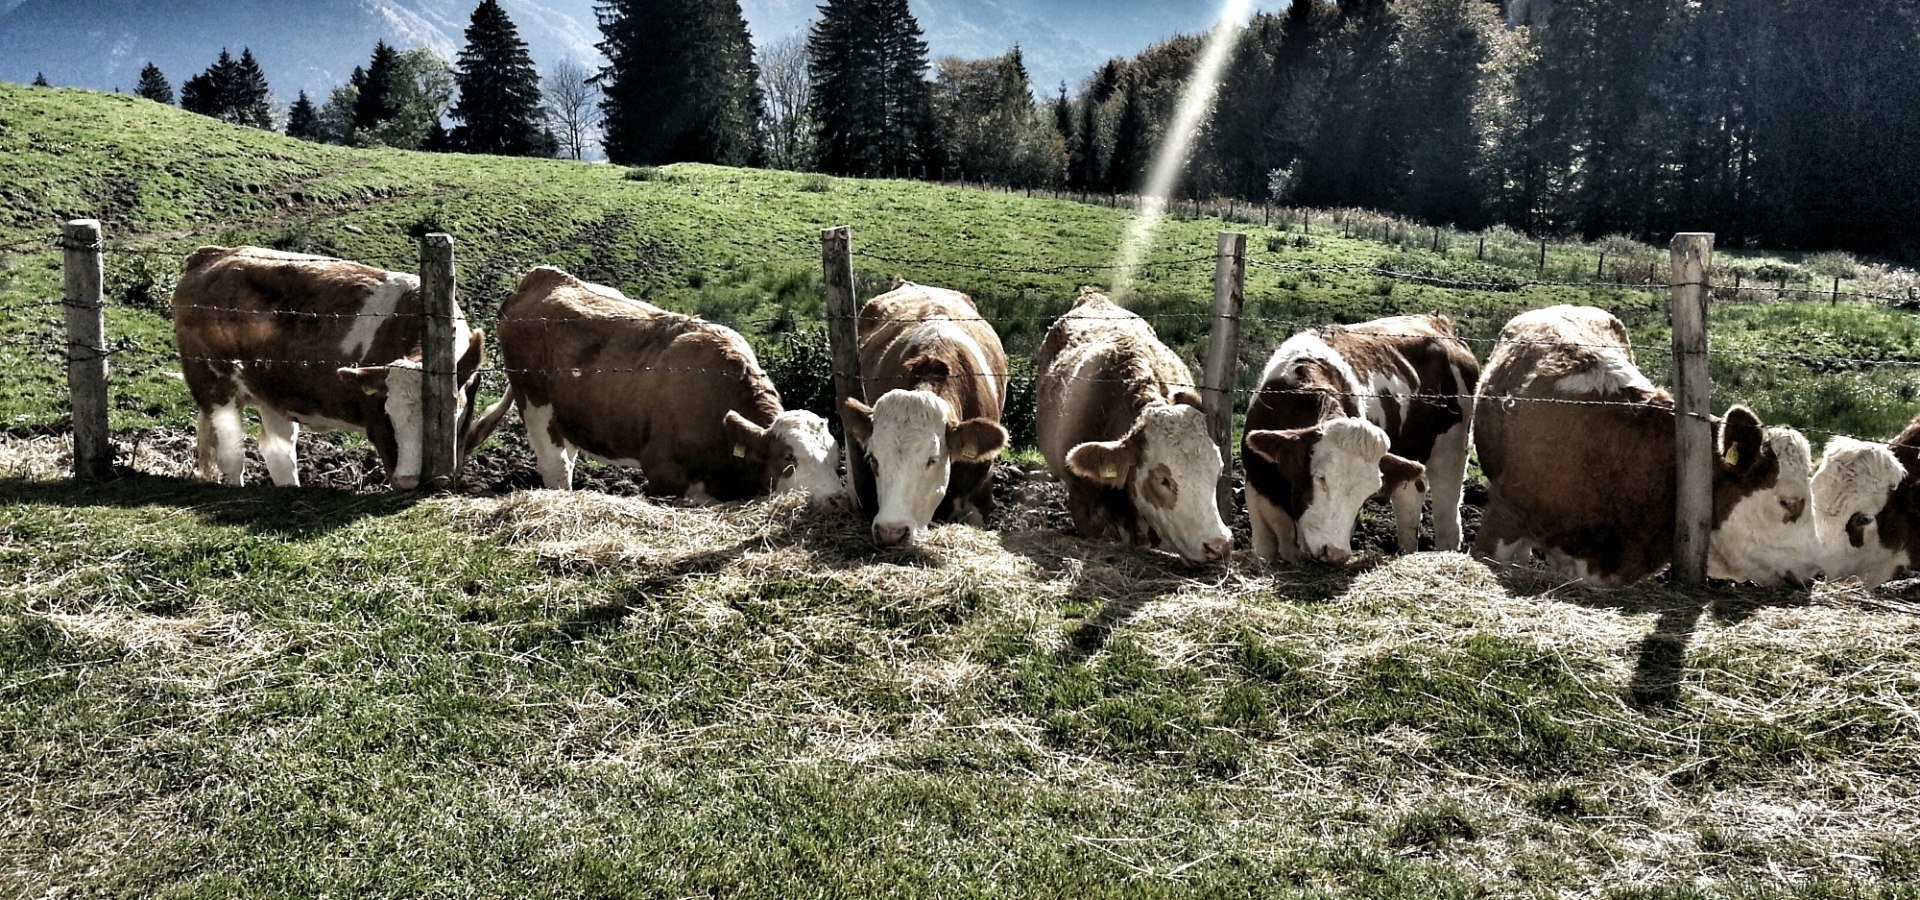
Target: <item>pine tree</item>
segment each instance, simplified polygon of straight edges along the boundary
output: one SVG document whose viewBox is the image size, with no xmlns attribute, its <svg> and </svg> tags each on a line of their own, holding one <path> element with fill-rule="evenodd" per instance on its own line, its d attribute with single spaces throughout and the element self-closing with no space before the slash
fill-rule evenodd
<svg viewBox="0 0 1920 900">
<path fill-rule="evenodd" d="M 149 61 L 141 70 L 135 92 L 136 95 L 155 102 L 171 105 L 176 101 L 173 88 L 160 69 Z"/>
<path fill-rule="evenodd" d="M 400 113 L 398 98 L 400 53 L 382 40 L 377 42 L 369 64 L 364 70 L 356 69 L 359 79 L 355 84 L 359 91 L 354 110 L 353 124 L 356 131 L 363 132 L 369 131 L 394 118 Z"/>
<path fill-rule="evenodd" d="M 758 161 L 763 102 L 751 42 L 738 0 L 608 0 L 597 8 L 604 40 L 599 46 L 610 62 L 600 73 L 605 148 L 611 161 L 624 164 L 654 164 L 686 161 L 744 165 Z"/>
<path fill-rule="evenodd" d="M 1118 120 L 1116 124 L 1113 150 L 1105 172 L 1105 186 L 1112 192 L 1123 193 L 1137 190 L 1144 175 L 1148 154 L 1146 146 L 1148 121 L 1143 96 L 1145 89 L 1137 77 L 1128 77 L 1122 89 L 1123 96 Z"/>
<path fill-rule="evenodd" d="M 232 93 L 232 85 L 236 77 L 237 64 L 227 50 L 223 48 L 216 60 L 209 68 L 190 78 L 183 84 L 180 94 L 181 107 L 188 111 L 211 117 L 221 118 L 227 109 L 227 103 Z"/>
<path fill-rule="evenodd" d="M 808 51 L 815 82 L 810 108 L 816 126 L 820 169 L 829 173 L 862 176 L 904 176 L 922 167 L 932 142 L 930 94 L 925 80 L 927 47 L 906 0 L 828 0 L 810 34 Z"/>
<path fill-rule="evenodd" d="M 236 64 L 225 101 L 227 108 L 221 117 L 237 124 L 268 130 L 273 128 L 273 107 L 271 91 L 264 73 L 248 48 L 243 48 L 242 56 Z"/>
<path fill-rule="evenodd" d="M 294 104 L 289 108 L 286 130 L 288 136 L 311 141 L 320 141 L 322 134 L 318 111 L 304 90 L 300 90 Z"/>
<path fill-rule="evenodd" d="M 539 75 L 514 24 L 496 0 L 483 0 L 474 11 L 465 34 L 467 43 L 459 55 L 456 79 L 460 98 L 449 114 L 462 123 L 454 129 L 447 142 L 454 148 L 469 152 L 519 156 L 552 154 L 541 128 L 543 114 Z"/>
</svg>

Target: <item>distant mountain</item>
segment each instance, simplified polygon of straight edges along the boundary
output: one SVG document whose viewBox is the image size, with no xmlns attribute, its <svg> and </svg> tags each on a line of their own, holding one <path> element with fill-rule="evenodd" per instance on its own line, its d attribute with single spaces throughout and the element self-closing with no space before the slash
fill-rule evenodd
<svg viewBox="0 0 1920 900">
<path fill-rule="evenodd" d="M 450 59 L 464 42 L 463 34 L 475 0 L 0 0 L 0 80 L 24 83 L 41 71 L 56 85 L 131 90 L 142 64 L 153 60 L 176 86 L 208 66 L 221 48 L 251 47 L 282 102 L 304 89 L 318 101 L 367 59 L 377 39 L 405 48 L 427 45 Z M 1074 88 L 1109 57 L 1129 55 L 1170 36 L 1204 30 L 1217 12 L 1217 3 L 1152 0 L 913 0 L 934 60 L 945 56 L 984 57 L 1021 45 L 1038 94 L 1050 94 L 1061 81 Z M 598 60 L 597 0 L 502 0 L 541 66 L 563 58 Z M 742 0 L 757 43 L 803 33 L 817 14 L 818 0 Z"/>
</svg>

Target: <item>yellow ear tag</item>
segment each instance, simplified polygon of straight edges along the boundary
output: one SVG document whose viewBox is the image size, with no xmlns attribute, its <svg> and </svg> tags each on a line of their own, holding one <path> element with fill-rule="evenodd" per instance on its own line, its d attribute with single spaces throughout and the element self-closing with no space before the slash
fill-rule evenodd
<svg viewBox="0 0 1920 900">
<path fill-rule="evenodd" d="M 1108 479 L 1116 479 L 1118 476 L 1117 468 L 1106 468 L 1102 470 L 1102 477 Z"/>
<path fill-rule="evenodd" d="M 1737 447 L 1730 447 L 1727 451 L 1723 458 L 1724 462 L 1730 466 L 1737 466 L 1739 463 L 1739 451 Z"/>
<path fill-rule="evenodd" d="M 744 446 L 738 445 L 733 446 L 733 455 L 737 458 L 744 458 L 747 454 Z"/>
</svg>

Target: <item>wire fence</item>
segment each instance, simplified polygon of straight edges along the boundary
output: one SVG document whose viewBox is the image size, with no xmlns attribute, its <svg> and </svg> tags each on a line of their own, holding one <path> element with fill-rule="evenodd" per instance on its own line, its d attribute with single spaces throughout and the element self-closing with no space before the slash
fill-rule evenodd
<svg viewBox="0 0 1920 900">
<path fill-rule="evenodd" d="M 1284 249 L 1246 257 L 1248 271 L 1280 278 L 1304 275 L 1372 279 L 1438 290 L 1453 301 L 1438 306 L 1382 297 L 1377 312 L 1383 315 L 1436 311 L 1464 319 L 1500 322 L 1529 305 L 1525 295 L 1536 290 L 1585 291 L 1604 298 L 1615 313 L 1667 313 L 1664 293 L 1685 284 L 1521 278 L 1449 277 L 1380 265 L 1298 261 Z M 307 358 L 182 356 L 171 346 L 151 346 L 123 336 L 95 346 L 68 341 L 55 327 L 0 336 L 0 348 L 69 364 L 105 359 L 151 366 L 196 363 L 261 367 L 342 368 L 391 363 L 348 354 L 322 354 Z M 868 265 L 895 267 L 905 273 L 987 273 L 1042 277 L 1183 271 L 1219 261 L 1217 253 L 1166 256 L 1125 264 L 1110 260 L 1063 262 L 991 262 L 875 251 L 855 251 L 852 258 Z M 740 378 L 740 369 L 616 363 L 536 369 L 494 362 L 473 371 L 495 380 L 537 374 L 571 377 L 709 374 L 729 378 Z M 183 260 L 200 247 L 125 244 L 104 240 L 87 244 L 57 235 L 0 245 L 0 253 L 94 251 L 109 259 L 124 256 Z M 1816 371 L 1920 368 L 1920 358 L 1809 353 L 1795 350 L 1739 350 L 1740 359 L 1776 361 Z M 324 309 L 240 308 L 213 303 L 176 303 L 171 309 L 221 316 L 306 320 L 422 319 L 425 312 Z M 1734 296 L 1895 304 L 1907 299 L 1896 295 L 1819 290 L 1782 285 L 1742 284 Z M 417 254 L 373 255 L 350 260 L 330 255 L 261 250 L 227 254 L 270 262 L 355 263 L 408 271 L 421 261 Z M 885 319 L 881 324 L 921 323 L 934 319 L 1001 326 L 1017 322 L 1048 323 L 1078 319 L 1074 312 L 1038 311 Z M 1327 326 L 1325 318 L 1243 311 L 1235 313 L 1237 323 L 1260 325 L 1270 332 L 1297 333 Z M 1244 366 L 1214 394 L 1233 398 L 1239 409 L 1261 394 L 1296 393 L 1252 383 L 1252 368 Z M 830 314 L 810 320 L 790 316 L 744 318 L 720 323 L 749 333 L 774 326 L 811 325 L 830 328 L 836 318 Z M 1115 380 L 1008 368 L 1004 371 L 951 373 L 955 377 L 977 377 L 1006 381 L 1072 379 L 1094 382 Z M 1188 328 L 1220 317 L 1211 310 L 1159 308 L 1141 313 L 1152 324 L 1182 323 Z M 75 305 L 65 299 L 27 299 L 0 303 L 0 315 L 25 318 Z M 820 254 L 781 253 L 731 259 L 723 268 L 820 263 Z M 494 328 L 511 324 L 605 328 L 604 323 L 575 317 L 508 317 L 479 324 Z M 1630 401 L 1521 396 L 1486 398 L 1505 403 L 1587 406 L 1641 406 Z M 1302 292 L 1273 288 L 1253 291 L 1252 307 L 1266 309 L 1284 306 Z M 1472 347 L 1491 348 L 1502 340 L 1493 334 L 1459 333 L 1456 339 Z M 1472 404 L 1474 395 L 1425 393 L 1420 401 Z M 1631 352 L 1671 357 L 1672 348 L 1642 343 Z M 1365 305 L 1349 297 L 1323 302 L 1349 313 Z M 1613 350 L 1613 345 L 1539 341 L 1567 348 Z M 1380 337 L 1425 338 L 1428 334 L 1376 332 Z M 1163 387 L 1203 390 L 1202 384 L 1167 383 Z M 1803 432 L 1830 435 L 1841 434 L 1802 424 Z M 131 308 L 127 303 L 107 302 L 108 307 Z M 1377 396 L 1334 393 L 1343 398 Z"/>
</svg>

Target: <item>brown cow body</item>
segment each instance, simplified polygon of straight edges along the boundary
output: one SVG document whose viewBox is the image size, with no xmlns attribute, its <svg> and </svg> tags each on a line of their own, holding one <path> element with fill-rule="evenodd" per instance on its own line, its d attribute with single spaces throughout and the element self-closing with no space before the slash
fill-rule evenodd
<svg viewBox="0 0 1920 900">
<path fill-rule="evenodd" d="M 611 288 L 582 281 L 556 268 L 542 266 L 528 273 L 502 309 L 498 331 L 513 390 L 546 487 L 567 488 L 578 452 L 645 472 L 649 493 L 726 501 L 762 495 L 796 478 L 823 503 L 841 494 L 832 441 L 818 415 L 784 409 L 778 393 L 745 341 L 732 329 L 630 299 Z M 804 438 L 794 447 L 781 439 Z"/>
<path fill-rule="evenodd" d="M 1605 584 L 1629 584 L 1659 573 L 1671 560 L 1675 515 L 1674 405 L 1668 393 L 1652 385 L 1634 364 L 1625 326 L 1602 309 L 1560 306 L 1525 313 L 1507 323 L 1490 358 L 1476 401 L 1474 441 L 1490 490 L 1474 553 L 1511 563 L 1531 548 L 1541 550 L 1554 567 L 1573 577 Z M 1804 580 L 1817 570 L 1808 505 L 1810 465 L 1806 440 L 1791 429 L 1766 427 L 1745 407 L 1734 406 L 1723 419 L 1713 419 L 1713 527 L 1708 570 L 1717 577 L 1768 583 Z"/>
<path fill-rule="evenodd" d="M 934 519 L 983 525 L 991 509 L 991 469 L 1007 435 L 999 423 L 1008 390 L 1006 355 L 995 330 L 981 317 L 971 298 L 963 293 L 897 279 L 893 289 L 864 303 L 858 321 L 864 403 L 850 399 L 845 409 L 849 424 L 874 462 L 873 480 L 854 486 L 864 506 L 875 511 L 875 538 L 884 545 L 907 541 Z"/>
<path fill-rule="evenodd" d="M 174 296 L 174 324 L 186 383 L 199 408 L 198 447 L 202 476 L 240 484 L 244 465 L 241 409 L 256 406 L 262 419 L 261 451 L 276 485 L 298 485 L 296 443 L 300 427 L 365 432 L 397 488 L 417 485 L 421 463 L 421 312 L 418 277 L 346 261 L 312 257 L 253 247 L 204 247 L 189 256 Z M 456 403 L 463 428 L 471 420 L 484 351 L 484 333 L 470 330 L 456 307 Z"/>
<path fill-rule="evenodd" d="M 1352 524 L 1362 502 L 1377 491 L 1385 491 L 1393 501 L 1401 552 L 1416 551 L 1426 485 L 1431 485 L 1436 550 L 1459 550 L 1461 538 L 1460 508 L 1467 454 L 1471 394 L 1478 380 L 1478 363 L 1444 315 L 1391 317 L 1351 326 L 1328 326 L 1292 336 L 1272 356 L 1247 415 L 1242 450 L 1256 557 L 1297 561 L 1308 555 L 1329 562 L 1343 561 L 1350 551 Z"/>
<path fill-rule="evenodd" d="M 1189 368 L 1158 339 L 1143 318 L 1114 304 L 1103 294 L 1085 291 L 1074 308 L 1051 325 L 1037 357 L 1037 426 L 1040 448 L 1052 472 L 1066 487 L 1070 514 L 1082 537 L 1169 548 L 1190 561 L 1216 561 L 1228 558 L 1232 541 L 1215 503 L 1215 485 L 1223 465 L 1219 449 L 1211 440 Z"/>
</svg>

